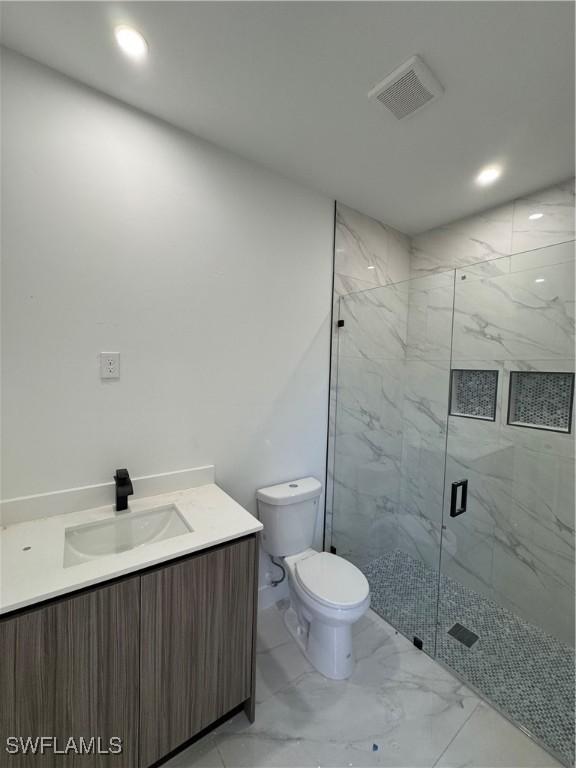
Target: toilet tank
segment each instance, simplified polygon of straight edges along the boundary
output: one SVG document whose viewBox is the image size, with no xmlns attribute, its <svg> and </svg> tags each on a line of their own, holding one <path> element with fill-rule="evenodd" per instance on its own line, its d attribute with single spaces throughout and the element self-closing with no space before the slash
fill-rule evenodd
<svg viewBox="0 0 576 768">
<path fill-rule="evenodd" d="M 272 556 L 286 556 L 296 554 L 312 546 L 319 499 L 323 485 L 313 476 L 259 489 L 257 493 L 258 513 L 263 526 L 262 543 L 264 550 Z"/>
</svg>

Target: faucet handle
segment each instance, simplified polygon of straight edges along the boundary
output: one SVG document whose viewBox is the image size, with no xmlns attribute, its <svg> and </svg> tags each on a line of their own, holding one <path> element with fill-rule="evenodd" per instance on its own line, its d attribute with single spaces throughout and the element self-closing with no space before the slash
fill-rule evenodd
<svg viewBox="0 0 576 768">
<path fill-rule="evenodd" d="M 124 482 L 130 481 L 128 470 L 125 468 L 120 468 L 115 471 L 114 479 L 117 481 Z"/>
<path fill-rule="evenodd" d="M 117 488 L 128 489 L 123 492 L 129 495 L 133 495 L 133 489 L 132 482 L 127 469 L 125 468 L 116 469 L 116 473 L 114 477 L 116 484 Z"/>
<path fill-rule="evenodd" d="M 116 511 L 122 511 L 127 509 L 127 497 L 134 494 L 133 487 L 127 468 L 121 468 L 116 470 L 114 477 L 116 485 Z"/>
</svg>

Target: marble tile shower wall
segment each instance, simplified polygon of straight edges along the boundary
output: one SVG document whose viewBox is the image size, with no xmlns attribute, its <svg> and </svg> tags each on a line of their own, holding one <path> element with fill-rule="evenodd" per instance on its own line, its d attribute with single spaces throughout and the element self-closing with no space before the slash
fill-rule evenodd
<svg viewBox="0 0 576 768">
<path fill-rule="evenodd" d="M 402 403 L 403 424 L 401 494 L 397 521 L 403 533 L 401 551 L 418 558 L 428 566 L 437 568 L 441 534 L 448 396 L 454 284 L 454 272 L 447 272 L 410 280 L 408 294 L 408 332 L 405 362 L 405 384 Z"/>
<path fill-rule="evenodd" d="M 336 543 L 338 551 L 360 564 L 396 547 L 437 568 L 441 518 L 454 285 L 456 279 L 456 302 L 453 367 L 499 369 L 497 421 L 484 423 L 451 417 L 447 472 L 470 477 L 472 514 L 463 516 L 445 534 L 445 572 L 568 642 L 573 642 L 574 481 L 570 471 L 574 437 L 509 426 L 502 408 L 507 401 L 509 370 L 573 370 L 573 299 L 570 295 L 573 248 L 514 253 L 574 239 L 573 181 L 500 208 L 413 238 L 411 255 L 409 238 L 344 206 L 337 205 L 333 345 L 326 544 Z M 440 272 L 498 257 L 508 257 L 449 274 Z M 536 293 L 532 269 L 549 269 Z M 338 318 L 345 319 L 345 333 L 335 329 Z M 544 212 L 540 220 L 527 219 L 532 212 Z"/>
<path fill-rule="evenodd" d="M 574 423 L 569 434 L 508 425 L 508 402 L 511 371 L 574 371 L 574 243 L 565 243 L 503 258 L 489 264 L 456 270 L 452 366 L 458 368 L 499 370 L 496 422 L 487 422 L 451 417 L 447 446 L 447 478 L 469 478 L 468 512 L 450 523 L 443 560 L 443 572 L 571 645 L 574 641 Z"/>
<path fill-rule="evenodd" d="M 390 539 L 400 531 L 397 523 L 401 486 L 403 421 L 401 404 L 403 399 L 408 306 L 407 293 L 400 285 L 374 289 L 344 297 L 340 300 L 340 318 L 346 323 L 339 335 L 338 403 L 336 415 L 335 477 L 334 496 L 334 533 L 339 553 L 360 564 L 367 562 L 389 548 Z"/>
<path fill-rule="evenodd" d="M 432 566 L 438 563 L 442 510 L 444 457 L 446 434 L 446 398 L 449 371 L 454 274 L 448 273 L 376 288 L 340 297 L 339 316 L 345 324 L 338 334 L 338 396 L 335 427 L 334 504 L 333 526 L 338 552 L 363 565 L 386 551 L 401 549 Z"/>
<path fill-rule="evenodd" d="M 469 513 L 453 521 L 444 538 L 443 571 L 573 646 L 574 644 L 574 430 L 568 435 L 506 425 L 510 370 L 574 371 L 574 274 L 575 202 L 574 178 L 481 214 L 412 237 L 411 276 L 429 275 L 456 268 L 453 368 L 499 369 L 497 422 L 478 422 L 452 416 L 450 420 L 446 476 L 469 477 Z M 535 213 L 543 214 L 539 219 L 528 218 Z"/>
<path fill-rule="evenodd" d="M 365 477 L 373 477 L 388 443 L 386 434 L 379 426 L 387 420 L 383 407 L 372 405 L 381 398 L 393 408 L 403 384 L 390 373 L 385 389 L 378 356 L 385 347 L 375 338 L 365 340 L 377 357 L 373 360 L 366 356 L 368 349 L 357 349 L 348 359 L 343 349 L 339 359 L 338 341 L 339 297 L 365 291 L 367 310 L 375 320 L 379 313 L 376 287 L 409 279 L 410 245 L 409 238 L 375 220 L 338 203 L 335 218 L 335 258 L 332 354 L 326 506 L 326 547 L 331 543 L 334 497 L 338 502 L 338 509 L 356 510 L 349 515 L 339 514 L 343 541 L 355 530 L 362 539 L 354 549 L 362 552 L 364 540 L 368 542 L 370 525 L 363 534 L 360 524 L 355 525 L 353 514 L 365 512 L 365 517 L 374 516 L 370 506 L 364 503 L 363 488 L 367 488 L 367 498 L 375 498 Z M 339 378 L 348 395 L 338 400 L 339 433 L 346 436 L 344 441 L 338 440 L 339 458 L 338 487 L 334 487 L 334 478 L 337 390 Z M 392 337 L 396 332 L 401 339 L 407 314 L 401 309 L 397 318 L 383 307 L 384 325 Z M 344 485 L 344 480 L 353 472 L 358 475 L 352 486 Z M 364 299 L 351 300 L 350 312 L 354 312 L 354 303 L 360 308 Z M 368 457 L 367 468 L 360 461 L 360 457 Z M 393 380 L 397 391 L 389 392 Z"/>
<path fill-rule="evenodd" d="M 411 276 L 418 276 L 465 266 L 502 256 L 506 256 L 572 240 L 575 236 L 575 199 L 574 178 L 562 183 L 474 216 L 468 217 L 412 237 Z M 529 215 L 543 213 L 539 219 L 530 219 Z"/>
</svg>

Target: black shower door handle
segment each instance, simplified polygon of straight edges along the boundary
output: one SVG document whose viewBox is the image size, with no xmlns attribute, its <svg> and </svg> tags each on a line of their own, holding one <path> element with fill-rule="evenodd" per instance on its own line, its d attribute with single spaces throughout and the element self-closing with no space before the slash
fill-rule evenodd
<svg viewBox="0 0 576 768">
<path fill-rule="evenodd" d="M 468 479 L 465 479 L 458 482 L 452 482 L 451 492 L 450 517 L 456 517 L 467 511 L 467 501 Z M 462 488 L 461 497 L 461 505 L 459 508 L 457 503 L 458 495 L 458 489 Z"/>
</svg>

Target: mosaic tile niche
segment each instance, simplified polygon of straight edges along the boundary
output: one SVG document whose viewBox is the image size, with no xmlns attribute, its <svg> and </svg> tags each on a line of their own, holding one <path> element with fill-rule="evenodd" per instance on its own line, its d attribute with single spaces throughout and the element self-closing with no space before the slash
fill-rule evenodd
<svg viewBox="0 0 576 768">
<path fill-rule="evenodd" d="M 570 432 L 574 384 L 574 374 L 569 372 L 534 372 L 512 371 L 510 381 L 508 423 L 512 425 L 530 427 L 562 432 Z"/>
<path fill-rule="evenodd" d="M 468 370 L 452 369 L 450 405 L 450 415 L 495 421 L 498 375 L 498 370 Z"/>
</svg>

